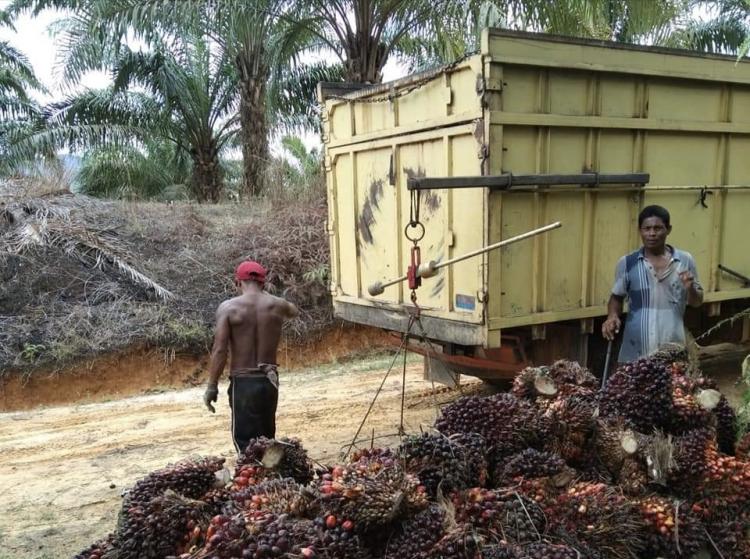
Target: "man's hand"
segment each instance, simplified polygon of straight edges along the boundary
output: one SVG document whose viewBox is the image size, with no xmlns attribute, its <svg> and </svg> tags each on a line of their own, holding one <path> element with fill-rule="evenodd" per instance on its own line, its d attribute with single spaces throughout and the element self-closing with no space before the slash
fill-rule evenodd
<svg viewBox="0 0 750 559">
<path fill-rule="evenodd" d="M 694 285 L 694 277 L 691 272 L 686 270 L 679 273 L 679 276 L 686 291 L 689 292 L 693 289 Z"/>
<path fill-rule="evenodd" d="M 203 397 L 204 403 L 210 412 L 215 413 L 215 407 L 211 404 L 216 402 L 218 397 L 218 386 L 215 384 L 208 384 Z"/>
<path fill-rule="evenodd" d="M 616 315 L 608 317 L 605 321 L 602 326 L 602 333 L 604 338 L 610 341 L 614 340 L 617 334 L 619 334 L 621 327 L 621 319 Z"/>
</svg>

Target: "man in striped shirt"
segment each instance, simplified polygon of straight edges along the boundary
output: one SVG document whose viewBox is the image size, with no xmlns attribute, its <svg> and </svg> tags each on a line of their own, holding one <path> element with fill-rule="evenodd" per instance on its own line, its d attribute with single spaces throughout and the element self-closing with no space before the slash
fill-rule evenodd
<svg viewBox="0 0 750 559">
<path fill-rule="evenodd" d="M 603 337 L 612 341 L 622 328 L 621 316 L 623 309 L 623 303 L 627 299 L 629 307 L 618 361 L 622 363 L 632 361 L 655 351 L 667 343 L 685 344 L 684 312 L 687 305 L 699 307 L 703 299 L 703 290 L 698 280 L 694 258 L 690 253 L 677 249 L 665 243 L 671 231 L 670 214 L 664 207 L 653 205 L 643 209 L 637 218 L 643 247 L 619 259 L 616 267 L 615 281 L 608 305 L 608 316 L 602 327 Z"/>
</svg>

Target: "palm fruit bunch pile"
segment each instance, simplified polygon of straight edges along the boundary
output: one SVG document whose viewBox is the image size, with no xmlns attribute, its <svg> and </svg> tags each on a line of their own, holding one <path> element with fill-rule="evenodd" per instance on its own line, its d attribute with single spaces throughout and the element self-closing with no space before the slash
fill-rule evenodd
<svg viewBox="0 0 750 559">
<path fill-rule="evenodd" d="M 621 366 L 601 391 L 591 372 L 571 361 L 558 361 L 547 367 L 529 367 L 519 374 L 510 393 L 463 398 L 445 406 L 433 430 L 403 438 L 398 448 L 362 448 L 338 465 L 313 467 L 305 449 L 296 439 L 254 439 L 241 454 L 231 476 L 219 459 L 189 460 L 149 474 L 126 494 L 115 532 L 80 553 L 75 559 L 266 559 L 656 559 L 750 559 L 750 434 L 735 443 L 736 417 L 727 400 L 686 359 L 684 352 L 670 350 Z"/>
<path fill-rule="evenodd" d="M 121 559 L 153 559 L 180 554 L 205 541 L 205 535 L 212 510 L 210 505 L 200 499 L 214 488 L 218 481 L 215 473 L 223 468 L 224 459 L 218 458 L 207 458 L 198 460 L 186 460 L 154 472 L 137 482 L 125 496 L 115 532 L 106 539 L 76 556 L 82 559 L 97 559 L 113 557 Z"/>
</svg>

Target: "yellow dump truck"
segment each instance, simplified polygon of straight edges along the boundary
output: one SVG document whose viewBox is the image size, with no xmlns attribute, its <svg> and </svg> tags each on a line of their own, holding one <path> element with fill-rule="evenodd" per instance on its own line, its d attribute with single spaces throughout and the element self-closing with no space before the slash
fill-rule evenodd
<svg viewBox="0 0 750 559">
<path fill-rule="evenodd" d="M 423 260 L 443 261 L 558 220 L 560 229 L 446 267 L 415 291 L 425 333 L 440 349 L 440 360 L 453 370 L 488 378 L 507 378 L 526 364 L 568 356 L 599 367 L 603 359 L 600 325 L 610 293 L 616 259 L 640 246 L 636 215 L 645 204 L 660 204 L 671 210 L 673 231 L 668 242 L 693 254 L 706 295 L 702 309 L 686 318 L 695 335 L 720 318 L 748 305 L 750 294 L 750 62 L 715 55 L 490 29 L 484 32 L 479 53 L 451 65 L 377 86 L 321 85 L 332 271 L 331 288 L 336 315 L 347 320 L 403 333 L 409 323 L 410 291 L 405 281 L 379 291 L 370 287 L 407 274 L 412 243 L 406 236 L 417 190 L 424 237 L 418 242 Z M 723 330 L 723 337 L 749 338 L 748 321 Z"/>
</svg>

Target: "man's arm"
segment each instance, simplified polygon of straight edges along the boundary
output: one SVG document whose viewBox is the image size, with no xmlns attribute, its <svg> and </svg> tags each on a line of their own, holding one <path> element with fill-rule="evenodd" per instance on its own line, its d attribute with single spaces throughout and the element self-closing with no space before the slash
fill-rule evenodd
<svg viewBox="0 0 750 559">
<path fill-rule="evenodd" d="M 211 402 L 216 402 L 218 395 L 218 381 L 223 371 L 227 361 L 229 347 L 230 329 L 228 312 L 225 306 L 221 305 L 217 311 L 215 332 L 213 345 L 210 358 L 209 371 L 209 376 L 206 391 L 204 395 L 204 403 L 211 412 L 216 412 Z"/>
<path fill-rule="evenodd" d="M 692 307 L 698 307 L 702 304 L 704 295 L 702 287 L 697 277 L 697 272 L 694 260 L 690 256 L 688 260 L 687 270 L 680 272 L 679 276 L 686 291 L 687 304 Z"/>
<path fill-rule="evenodd" d="M 615 281 L 613 286 L 608 304 L 608 309 L 607 318 L 602 326 L 602 334 L 605 339 L 612 341 L 620 331 L 622 325 L 620 317 L 623 310 L 623 304 L 625 297 L 628 292 L 628 279 L 626 261 L 626 257 L 622 257 L 618 261 L 615 268 Z"/>
<path fill-rule="evenodd" d="M 694 277 L 691 272 L 688 271 L 680 273 L 680 278 L 686 291 L 687 304 L 692 307 L 700 307 L 703 301 L 704 294 L 702 288 L 695 282 Z"/>
<path fill-rule="evenodd" d="M 602 335 L 608 340 L 613 340 L 619 332 L 621 328 L 621 322 L 620 315 L 622 314 L 623 308 L 624 297 L 615 294 L 611 294 L 608 304 L 608 316 L 602 326 Z"/>
</svg>

